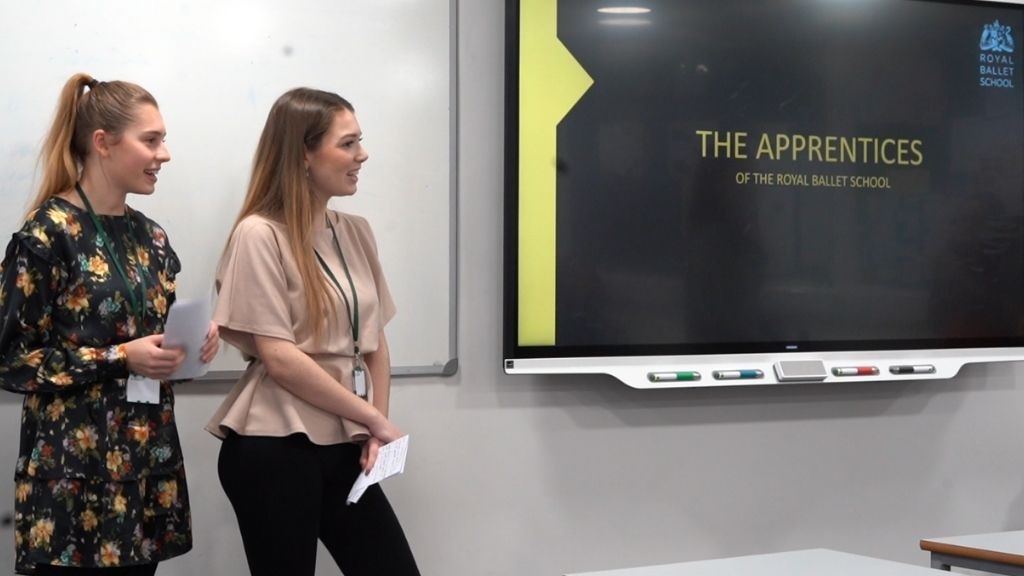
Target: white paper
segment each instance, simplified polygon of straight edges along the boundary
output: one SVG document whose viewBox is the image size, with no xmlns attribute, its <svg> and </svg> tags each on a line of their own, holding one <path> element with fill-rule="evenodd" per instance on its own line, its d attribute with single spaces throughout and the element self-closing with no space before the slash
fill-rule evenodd
<svg viewBox="0 0 1024 576">
<path fill-rule="evenodd" d="M 211 310 L 208 300 L 196 300 L 187 299 L 176 301 L 171 308 L 165 325 L 163 348 L 183 348 L 187 355 L 181 366 L 167 379 L 172 380 L 182 380 L 196 378 L 206 374 L 210 365 L 202 362 L 200 358 L 201 350 L 210 329 Z"/>
<path fill-rule="evenodd" d="M 375 463 L 369 474 L 360 472 L 348 496 L 347 502 L 351 504 L 357 502 L 368 487 L 389 477 L 403 472 L 407 456 L 409 436 L 406 435 L 394 441 L 379 448 Z"/>
<path fill-rule="evenodd" d="M 131 375 L 126 382 L 126 393 L 128 402 L 139 403 L 158 404 L 160 401 L 160 385 L 159 381 L 139 375 Z"/>
</svg>

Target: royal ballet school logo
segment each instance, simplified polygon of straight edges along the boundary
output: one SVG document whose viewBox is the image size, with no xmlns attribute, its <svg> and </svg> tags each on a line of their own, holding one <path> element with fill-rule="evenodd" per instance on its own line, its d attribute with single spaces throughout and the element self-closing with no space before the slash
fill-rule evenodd
<svg viewBox="0 0 1024 576">
<path fill-rule="evenodd" d="M 1015 47 L 1012 26 L 1001 24 L 998 19 L 993 22 L 983 26 L 979 43 L 980 52 L 979 81 L 980 86 L 985 87 L 1008 89 L 1014 87 L 1015 65 L 1014 59 Z"/>
</svg>

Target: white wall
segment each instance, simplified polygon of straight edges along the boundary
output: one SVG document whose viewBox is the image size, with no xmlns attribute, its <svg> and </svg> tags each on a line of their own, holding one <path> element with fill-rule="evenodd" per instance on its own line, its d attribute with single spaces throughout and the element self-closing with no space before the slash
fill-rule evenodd
<svg viewBox="0 0 1024 576">
<path fill-rule="evenodd" d="M 401 380 L 395 384 L 393 416 L 413 438 L 407 474 L 385 482 L 426 576 L 540 575 L 822 546 L 924 565 L 928 558 L 916 545 L 921 537 L 1024 528 L 1024 417 L 1024 397 L 1017 365 L 970 367 L 953 381 L 635 391 L 607 378 L 506 376 L 500 371 L 503 57 L 503 3 L 496 0 L 464 0 L 460 6 L 461 126 L 460 374 L 452 378 Z M 178 411 L 195 511 L 196 550 L 161 567 L 162 576 L 246 574 L 233 518 L 215 477 L 216 441 L 199 429 L 229 386 L 221 383 L 193 383 L 180 389 Z M 17 445 L 17 398 L 4 394 L 0 411 L 0 477 L 11 478 Z M 319 574 L 339 574 L 324 553 Z M 12 502 L 10 483 L 0 483 L 0 502 Z M 8 559 L 11 539 L 9 529 L 0 538 Z"/>
</svg>

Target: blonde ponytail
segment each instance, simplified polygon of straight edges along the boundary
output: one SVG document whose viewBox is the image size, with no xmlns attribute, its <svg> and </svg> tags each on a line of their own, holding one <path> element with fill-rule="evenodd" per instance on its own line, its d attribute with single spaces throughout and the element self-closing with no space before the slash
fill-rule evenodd
<svg viewBox="0 0 1024 576">
<path fill-rule="evenodd" d="M 40 153 L 41 185 L 29 208 L 29 213 L 35 210 L 48 199 L 72 188 L 79 178 L 80 172 L 91 149 L 92 132 L 99 129 L 116 136 L 134 121 L 137 108 L 143 104 L 150 104 L 157 108 L 157 102 L 149 92 L 137 85 L 122 81 L 98 82 L 89 74 L 77 73 L 67 80 L 60 95 L 53 121 Z"/>
</svg>

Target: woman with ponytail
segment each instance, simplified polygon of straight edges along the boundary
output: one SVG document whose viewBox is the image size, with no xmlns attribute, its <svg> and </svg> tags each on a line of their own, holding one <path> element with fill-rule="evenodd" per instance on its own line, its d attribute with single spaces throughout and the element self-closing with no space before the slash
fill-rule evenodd
<svg viewBox="0 0 1024 576">
<path fill-rule="evenodd" d="M 218 465 L 220 481 L 235 511 L 252 576 L 314 576 L 318 539 L 323 543 L 346 576 L 417 576 L 418 569 L 403 531 L 379 484 L 372 485 L 356 503 L 348 505 L 345 499 L 358 475 L 373 468 L 379 447 L 403 435 L 388 417 L 390 390 L 390 356 L 383 328 L 395 312 L 369 224 L 361 217 L 327 208 L 329 199 L 355 195 L 360 168 L 368 157 L 352 105 L 336 94 L 301 87 L 283 94 L 271 109 L 256 150 L 248 192 L 217 272 L 218 302 L 214 316 L 223 337 L 250 358 L 249 366 L 206 428 L 223 440 Z"/>
<path fill-rule="evenodd" d="M 174 421 L 172 388 L 166 380 L 184 360 L 184 351 L 161 348 L 164 323 L 175 298 L 174 280 L 181 267 L 162 227 L 125 203 L 128 193 L 153 194 L 161 166 L 169 160 L 163 120 L 154 98 L 139 86 L 123 81 L 99 82 L 83 73 L 67 80 L 41 154 L 42 184 L 21 227 L 9 242 L 0 269 L 0 388 L 24 395 L 19 458 L 15 474 L 16 573 L 23 574 L 84 576 L 153 575 L 158 562 L 191 549 L 191 521 L 181 450 Z M 217 352 L 218 332 L 213 325 L 200 355 L 209 362 Z"/>
</svg>

